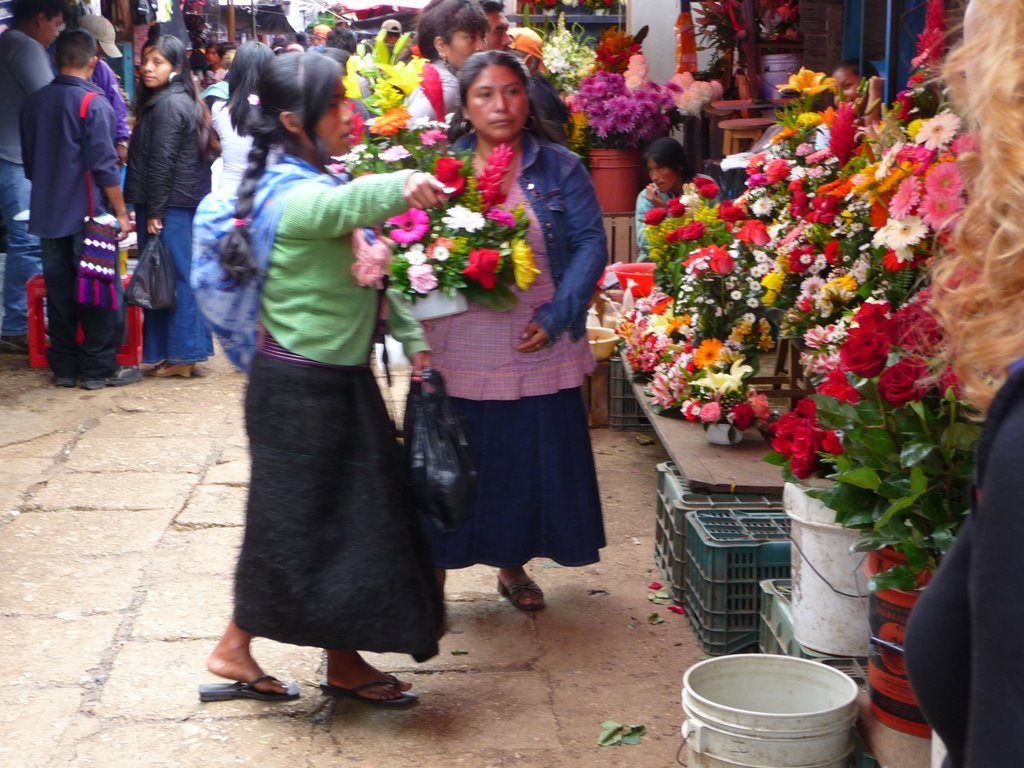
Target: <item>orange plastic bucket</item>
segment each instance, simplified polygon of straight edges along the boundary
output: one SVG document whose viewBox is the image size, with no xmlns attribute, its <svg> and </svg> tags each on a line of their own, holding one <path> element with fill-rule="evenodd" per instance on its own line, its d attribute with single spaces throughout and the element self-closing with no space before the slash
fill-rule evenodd
<svg viewBox="0 0 1024 768">
<path fill-rule="evenodd" d="M 871 710 L 879 721 L 895 730 L 923 738 L 930 738 L 931 732 L 910 685 L 902 650 L 907 623 L 911 611 L 919 597 L 919 593 L 892 589 L 869 594 L 869 622 L 872 639 L 868 657 L 868 679 Z M 895 551 L 883 549 L 869 553 L 864 569 L 869 578 L 895 565 L 906 564 Z"/>
<path fill-rule="evenodd" d="M 656 267 L 655 262 L 639 262 L 635 263 L 616 263 L 607 267 L 607 271 L 616 275 L 619 281 L 620 286 L 625 290 L 628 280 L 635 284 L 632 289 L 632 296 L 637 297 L 646 297 L 652 293 L 654 286 L 654 274 Z"/>
</svg>

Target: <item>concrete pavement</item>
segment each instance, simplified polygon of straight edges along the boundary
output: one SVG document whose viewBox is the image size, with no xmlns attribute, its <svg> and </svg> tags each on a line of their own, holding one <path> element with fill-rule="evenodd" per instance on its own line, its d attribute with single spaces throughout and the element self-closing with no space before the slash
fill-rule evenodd
<svg viewBox="0 0 1024 768">
<path fill-rule="evenodd" d="M 576 570 L 536 560 L 528 568 L 547 593 L 548 610 L 532 616 L 515 610 L 495 593 L 493 568 L 478 567 L 450 574 L 448 593 L 451 629 L 438 657 L 421 666 L 402 656 L 373 657 L 373 662 L 414 682 L 422 701 L 409 711 L 385 711 L 323 697 L 317 688 L 324 666 L 319 650 L 257 641 L 254 652 L 265 668 L 282 679 L 299 681 L 302 698 L 281 706 L 254 702 L 198 703 L 196 685 L 217 680 L 205 670 L 205 660 L 230 614 L 232 569 L 242 530 L 248 465 L 240 402 L 245 380 L 220 357 L 206 366 L 204 378 L 145 381 L 137 386 L 93 392 L 52 388 L 49 372 L 25 369 L 25 359 L 0 355 L 0 650 L 5 672 L 0 705 L 0 765 L 16 768 L 99 768 L 261 766 L 521 766 L 525 767 L 674 765 L 682 716 L 679 700 L 682 672 L 701 655 L 685 619 L 649 602 L 646 585 L 658 577 L 653 562 L 655 463 L 665 459 L 658 444 L 641 445 L 631 433 L 597 430 L 593 433 L 609 541 L 600 564 Z M 648 727 L 638 746 L 598 747 L 599 724 L 606 719 Z M 665 623 L 647 622 L 653 612 Z"/>
</svg>

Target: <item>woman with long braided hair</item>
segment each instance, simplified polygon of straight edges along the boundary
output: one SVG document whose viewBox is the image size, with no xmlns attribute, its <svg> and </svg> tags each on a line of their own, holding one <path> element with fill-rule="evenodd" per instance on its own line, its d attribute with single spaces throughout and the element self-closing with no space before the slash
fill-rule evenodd
<svg viewBox="0 0 1024 768">
<path fill-rule="evenodd" d="M 208 661 L 210 672 L 239 682 L 199 688 L 203 701 L 245 698 L 279 701 L 297 697 L 298 689 L 265 675 L 249 651 L 252 636 L 327 649 L 325 693 L 381 706 L 404 706 L 416 701 L 407 684 L 367 664 L 358 650 L 407 653 L 422 661 L 436 654 L 444 612 L 429 549 L 408 493 L 401 451 L 368 360 L 381 305 L 386 303 L 390 333 L 403 343 L 416 379 L 429 361 L 428 345 L 403 301 L 355 280 L 352 231 L 379 223 L 412 207 L 431 207 L 444 203 L 443 186 L 430 175 L 411 171 L 372 175 L 343 185 L 326 170 L 331 157 L 345 154 L 351 141 L 352 115 L 337 62 L 315 52 L 278 56 L 264 67 L 258 92 L 260 105 L 248 123 L 254 146 L 237 197 L 236 226 L 221 245 L 221 265 L 239 281 L 254 277 L 258 251 L 270 252 L 260 302 L 261 340 L 251 366 L 245 408 L 252 463 L 244 540 L 236 572 L 234 617 Z M 262 242 L 270 216 L 272 238 Z"/>
</svg>

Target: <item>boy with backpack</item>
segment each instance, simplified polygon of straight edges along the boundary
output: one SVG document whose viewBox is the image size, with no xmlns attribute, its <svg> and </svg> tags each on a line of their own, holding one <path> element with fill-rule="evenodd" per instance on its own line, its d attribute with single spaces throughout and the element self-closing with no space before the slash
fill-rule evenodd
<svg viewBox="0 0 1024 768">
<path fill-rule="evenodd" d="M 87 226 L 110 220 L 103 204 L 104 195 L 120 228 L 116 239 L 124 239 L 131 229 L 120 185 L 120 171 L 116 145 L 116 117 L 113 107 L 90 80 L 98 59 L 96 39 L 84 29 L 62 31 L 55 44 L 59 76 L 25 100 L 21 113 L 21 136 L 25 173 L 32 183 L 29 231 L 41 238 L 41 253 L 47 292 L 47 315 L 52 346 L 48 355 L 56 386 L 74 388 L 81 378 L 81 387 L 91 390 L 140 382 L 142 374 L 137 367 L 118 367 L 116 356 L 123 336 L 125 317 L 115 241 L 86 234 Z M 79 325 L 84 337 L 81 343 L 76 339 Z"/>
</svg>

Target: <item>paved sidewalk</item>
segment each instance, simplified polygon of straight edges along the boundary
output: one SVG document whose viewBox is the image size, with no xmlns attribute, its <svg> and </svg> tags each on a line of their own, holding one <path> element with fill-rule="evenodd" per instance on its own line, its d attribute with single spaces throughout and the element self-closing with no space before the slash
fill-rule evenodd
<svg viewBox="0 0 1024 768">
<path fill-rule="evenodd" d="M 90 393 L 51 387 L 49 372 L 25 369 L 24 358 L 0 355 L 0 651 L 5 661 L 4 690 L 0 702 L 0 765 L 16 768 L 99 768 L 261 766 L 525 766 L 673 766 L 679 742 L 681 675 L 700 655 L 685 619 L 649 602 L 646 585 L 657 577 L 653 562 L 655 464 L 664 458 L 658 445 L 640 445 L 632 433 L 593 431 L 609 542 L 599 565 L 574 570 L 535 560 L 528 569 L 547 592 L 548 610 L 535 615 L 518 612 L 496 595 L 494 569 L 479 567 L 451 573 L 448 592 L 451 630 L 438 657 L 421 666 L 402 656 L 373 657 L 374 662 L 413 681 L 422 701 L 409 711 L 384 711 L 323 697 L 316 687 L 323 672 L 321 652 L 258 640 L 255 653 L 268 672 L 299 682 L 303 696 L 293 704 L 269 705 L 256 702 L 198 703 L 197 684 L 217 680 L 205 671 L 205 660 L 231 612 L 231 573 L 242 530 L 248 468 L 240 401 L 245 381 L 218 356 L 196 380 L 146 380 L 139 385 Z M 597 747 L 600 722 L 609 719 L 648 727 L 639 746 Z M 657 611 L 665 623 L 652 625 L 647 618 Z"/>
</svg>

